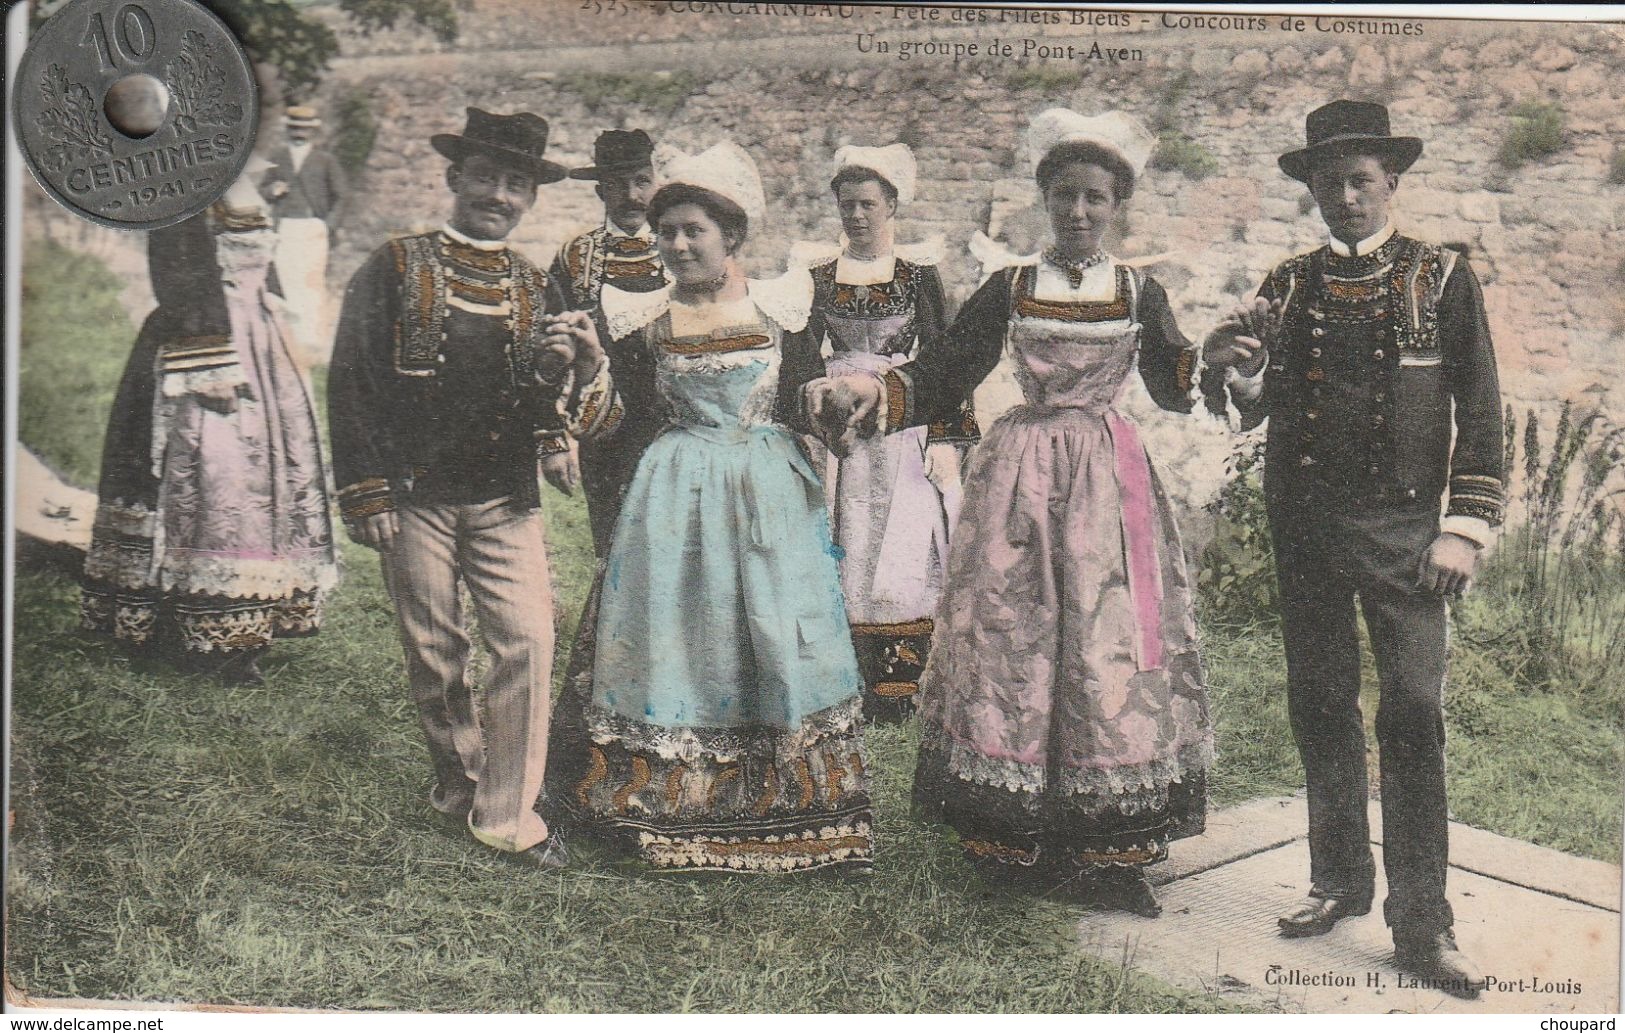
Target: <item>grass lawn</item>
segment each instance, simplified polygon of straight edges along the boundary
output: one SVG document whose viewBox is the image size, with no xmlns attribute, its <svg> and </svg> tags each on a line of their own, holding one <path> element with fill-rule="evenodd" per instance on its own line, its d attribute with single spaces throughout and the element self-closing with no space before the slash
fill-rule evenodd
<svg viewBox="0 0 1625 1033">
<path fill-rule="evenodd" d="M 267 664 L 268 687 L 231 689 L 127 658 L 75 631 L 76 585 L 60 572 L 26 568 L 17 578 L 12 734 L 13 832 L 7 874 L 7 972 L 30 995 L 435 1011 L 625 1010 L 808 1011 L 1202 1011 L 1221 1006 L 1083 956 L 1074 947 L 1075 905 L 986 887 L 938 830 L 911 819 L 906 806 L 914 751 L 913 726 L 872 733 L 879 864 L 867 880 L 656 875 L 580 848 L 581 864 L 561 873 L 524 870 L 431 822 L 425 798 L 430 775 L 374 557 L 347 543 L 344 580 L 318 639 L 277 646 Z M 1613 861 L 1619 857 L 1619 715 L 1601 704 L 1514 689 L 1508 665 L 1463 633 L 1453 669 L 1451 778 L 1456 817 L 1494 830 Z M 134 333 L 91 262 L 35 246 L 30 252 L 22 376 L 24 442 L 81 484 L 93 484 L 107 406 Z M 1204 629 L 1221 749 L 1213 786 L 1215 806 L 1297 789 L 1302 779 L 1285 721 L 1281 646 L 1271 627 Z M 548 491 L 548 528 L 569 638 L 592 565 L 583 505 Z M 71 299 L 54 289 L 71 263 L 78 277 Z"/>
</svg>

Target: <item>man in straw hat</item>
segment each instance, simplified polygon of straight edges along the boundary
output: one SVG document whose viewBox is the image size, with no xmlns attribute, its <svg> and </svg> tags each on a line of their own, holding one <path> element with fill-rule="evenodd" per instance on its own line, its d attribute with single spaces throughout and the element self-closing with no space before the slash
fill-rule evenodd
<svg viewBox="0 0 1625 1033">
<path fill-rule="evenodd" d="M 1455 942 L 1446 887 L 1448 846 L 1441 701 L 1447 654 L 1447 600 L 1465 591 L 1504 504 L 1501 404 L 1495 360 L 1478 281 L 1462 255 L 1396 233 L 1389 212 L 1400 176 L 1421 154 L 1421 140 L 1390 135 L 1388 111 L 1378 104 L 1338 100 L 1307 115 L 1307 146 L 1279 158 L 1283 172 L 1308 186 L 1330 231 L 1329 243 L 1274 268 L 1251 304 L 1242 307 L 1206 341 L 1206 394 L 1217 405 L 1227 391 L 1247 429 L 1269 418 L 1264 488 L 1280 584 L 1290 717 L 1307 776 L 1312 887 L 1307 900 L 1278 918 L 1283 937 L 1324 935 L 1342 918 L 1366 914 L 1374 896 L 1374 868 L 1368 835 L 1365 742 L 1359 704 L 1361 677 L 1355 598 L 1364 614 L 1379 674 L 1381 699 L 1378 717 L 1387 922 L 1395 938 L 1395 963 L 1460 996 L 1476 996 L 1484 980 Z"/>
<path fill-rule="evenodd" d="M 314 107 L 293 105 L 285 111 L 286 139 L 271 156 L 274 165 L 263 181 L 262 192 L 272 202 L 278 230 L 278 246 L 275 260 L 288 305 L 288 323 L 300 358 L 306 363 L 326 362 L 331 345 L 328 332 L 325 276 L 330 242 L 330 226 L 347 188 L 342 168 L 334 156 L 311 142 L 322 121 Z"/>
<path fill-rule="evenodd" d="M 598 311 L 604 287 L 640 294 L 661 290 L 668 282 L 646 214 L 657 185 L 653 167 L 654 144 L 645 130 L 605 130 L 594 144 L 593 165 L 571 170 L 569 178 L 595 182 L 597 195 L 603 201 L 605 216 L 603 224 L 568 241 L 559 251 L 549 272 L 571 309 Z M 650 417 L 634 421 L 609 441 L 580 445 L 580 476 L 584 486 L 595 551 L 605 556 L 620 506 L 620 496 L 648 443 L 660 429 L 660 420 Z M 578 475 L 573 466 L 562 479 L 551 482 L 567 494 L 572 492 Z"/>
<path fill-rule="evenodd" d="M 431 806 L 487 845 L 541 867 L 565 864 L 563 846 L 535 810 L 546 762 L 554 627 L 537 478 L 538 462 L 551 477 L 569 457 L 558 413 L 559 386 L 568 372 L 550 361 L 598 340 L 587 314 L 565 311 L 560 293 L 546 274 L 503 243 L 536 198 L 537 186 L 562 180 L 566 170 L 545 158 L 547 121 L 529 112 L 502 116 L 469 107 L 464 133 L 435 135 L 430 143 L 452 162 L 445 175 L 453 200 L 450 220 L 438 231 L 389 241 L 361 267 L 346 292 L 330 379 L 329 416 L 341 511 L 352 539 L 380 551 L 385 580 L 396 608 L 410 682 L 436 773 Z M 466 584 L 493 662 L 475 721 L 469 694 L 469 643 L 459 611 L 458 579 Z"/>
</svg>

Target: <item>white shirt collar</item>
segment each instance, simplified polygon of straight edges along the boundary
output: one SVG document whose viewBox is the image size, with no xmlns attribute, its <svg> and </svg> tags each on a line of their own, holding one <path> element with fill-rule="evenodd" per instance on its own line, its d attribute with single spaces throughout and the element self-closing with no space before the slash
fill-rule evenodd
<svg viewBox="0 0 1625 1033">
<path fill-rule="evenodd" d="M 1378 232 L 1356 243 L 1352 248 L 1334 236 L 1330 236 L 1330 247 L 1335 254 L 1346 257 L 1367 255 L 1376 250 L 1388 241 L 1397 232 L 1391 217 Z"/>
<path fill-rule="evenodd" d="M 441 227 L 441 232 L 457 242 L 477 249 L 493 251 L 500 250 L 506 247 L 505 241 L 500 240 L 492 241 L 474 239 L 456 230 L 449 222 Z"/>
<path fill-rule="evenodd" d="M 604 228 L 611 237 L 626 237 L 646 239 L 652 239 L 652 231 L 646 220 L 634 233 L 628 234 L 606 214 L 604 222 Z"/>
<path fill-rule="evenodd" d="M 858 286 L 888 283 L 895 279 L 895 252 L 888 247 L 875 257 L 867 259 L 856 258 L 843 251 L 837 260 L 835 273 L 837 283 Z"/>
</svg>

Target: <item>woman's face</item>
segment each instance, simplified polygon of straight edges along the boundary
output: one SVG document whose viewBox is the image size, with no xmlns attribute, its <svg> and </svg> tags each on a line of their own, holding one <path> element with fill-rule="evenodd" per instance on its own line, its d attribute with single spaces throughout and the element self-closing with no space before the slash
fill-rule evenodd
<svg viewBox="0 0 1625 1033">
<path fill-rule="evenodd" d="M 1115 178 L 1109 170 L 1090 163 L 1074 162 L 1064 166 L 1051 178 L 1044 192 L 1044 202 L 1052 227 L 1057 248 L 1063 253 L 1081 258 L 1098 250 L 1103 236 L 1119 212 L 1121 203 L 1116 194 Z"/>
<path fill-rule="evenodd" d="M 879 182 L 871 179 L 859 182 L 844 182 L 840 184 L 836 196 L 843 229 L 849 241 L 861 249 L 874 245 L 895 213 L 895 204 L 888 199 Z"/>
<path fill-rule="evenodd" d="M 657 229 L 658 247 L 665 267 L 670 271 L 678 285 L 690 285 L 716 279 L 725 273 L 729 256 L 728 243 L 720 228 L 705 209 L 694 203 L 675 205 L 661 214 Z"/>
</svg>

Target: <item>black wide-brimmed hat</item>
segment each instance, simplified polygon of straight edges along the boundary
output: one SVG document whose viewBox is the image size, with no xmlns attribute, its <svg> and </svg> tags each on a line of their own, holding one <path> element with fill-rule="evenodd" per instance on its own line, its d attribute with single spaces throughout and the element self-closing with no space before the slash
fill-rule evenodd
<svg viewBox="0 0 1625 1033">
<path fill-rule="evenodd" d="M 570 178 L 580 180 L 596 180 L 606 173 L 625 173 L 651 166 L 654 146 L 648 134 L 640 129 L 628 130 L 608 130 L 599 135 L 594 144 L 593 165 L 571 170 Z"/>
<path fill-rule="evenodd" d="M 1395 172 L 1403 172 L 1415 162 L 1422 152 L 1424 142 L 1414 137 L 1398 137 L 1391 135 L 1387 107 L 1377 103 L 1338 99 L 1313 111 L 1306 118 L 1307 147 L 1279 156 L 1279 167 L 1289 176 L 1307 184 L 1315 160 L 1323 155 L 1350 151 L 1381 153 L 1389 157 L 1388 167 Z"/>
<path fill-rule="evenodd" d="M 436 151 L 456 163 L 471 153 L 483 153 L 522 168 L 536 177 L 538 183 L 551 183 L 564 179 L 568 171 L 563 166 L 543 158 L 548 136 L 548 122 L 541 117 L 529 112 L 506 115 L 496 114 L 468 106 L 463 134 L 435 134 L 429 141 Z"/>
</svg>

